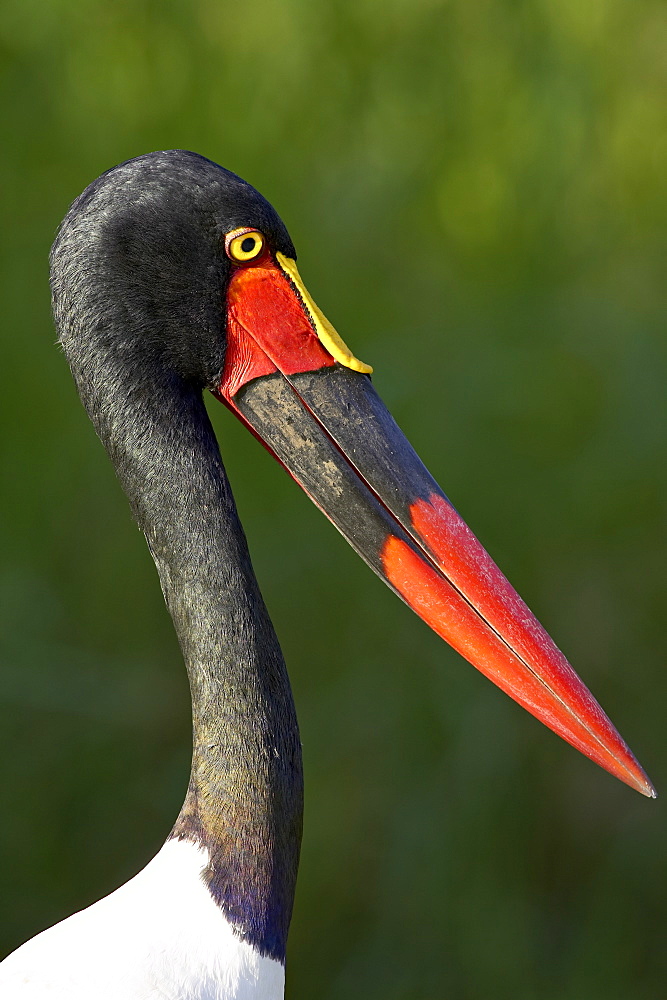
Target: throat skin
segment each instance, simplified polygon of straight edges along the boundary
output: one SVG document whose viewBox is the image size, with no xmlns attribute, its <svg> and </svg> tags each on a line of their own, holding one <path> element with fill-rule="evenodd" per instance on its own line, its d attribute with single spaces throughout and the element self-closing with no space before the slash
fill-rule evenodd
<svg viewBox="0 0 667 1000">
<path fill-rule="evenodd" d="M 297 721 L 286 666 L 252 568 L 247 543 L 200 390 L 168 374 L 127 386 L 127 367 L 123 373 L 123 384 L 112 369 L 98 379 L 78 379 L 74 358 L 69 358 L 82 400 L 110 456 L 152 554 L 188 671 L 192 698 L 193 748 L 191 776 L 185 801 L 170 837 L 205 846 L 211 859 L 203 875 L 213 897 L 240 936 L 264 955 L 283 962 L 293 903 L 302 830 L 303 792 L 301 748 Z"/>
</svg>

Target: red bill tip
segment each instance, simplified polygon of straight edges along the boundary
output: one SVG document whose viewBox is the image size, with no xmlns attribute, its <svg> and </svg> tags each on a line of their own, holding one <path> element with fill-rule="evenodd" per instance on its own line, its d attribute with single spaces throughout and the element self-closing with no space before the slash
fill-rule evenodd
<svg viewBox="0 0 667 1000">
<path fill-rule="evenodd" d="M 611 773 L 650 798 L 656 793 L 640 765 L 587 688 L 458 514 L 445 499 L 434 494 L 429 501 L 419 500 L 410 508 L 414 527 L 435 557 L 447 580 L 401 539 L 389 535 L 381 555 L 387 577 L 404 599 L 436 632 L 498 686 L 559 735 Z"/>
</svg>

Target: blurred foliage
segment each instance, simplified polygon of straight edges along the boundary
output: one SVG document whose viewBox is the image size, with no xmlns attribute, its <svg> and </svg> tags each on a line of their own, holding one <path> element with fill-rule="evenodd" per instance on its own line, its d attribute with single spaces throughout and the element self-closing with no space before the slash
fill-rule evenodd
<svg viewBox="0 0 667 1000">
<path fill-rule="evenodd" d="M 102 169 L 154 148 L 192 147 L 248 178 L 275 204 L 292 232 L 307 286 L 358 355 L 376 365 L 376 386 L 448 493 L 597 694 L 660 787 L 665 771 L 666 442 L 667 10 L 660 0 L 324 0 L 257 0 L 250 4 L 208 0 L 4 0 L 0 12 L 3 154 L 0 158 L 2 322 L 1 720 L 0 935 L 3 950 L 107 892 L 136 871 L 158 847 L 178 812 L 189 772 L 189 703 L 185 677 L 149 556 L 54 345 L 47 286 L 47 249 L 70 200 Z M 304 851 L 289 953 L 289 997 L 330 1000 L 480 1000 L 656 1000 L 665 980 L 666 810 L 619 785 L 548 733 L 448 650 L 376 580 L 240 426 L 218 407 L 213 413 L 260 579 L 290 666 L 304 741 L 307 788 Z"/>
</svg>

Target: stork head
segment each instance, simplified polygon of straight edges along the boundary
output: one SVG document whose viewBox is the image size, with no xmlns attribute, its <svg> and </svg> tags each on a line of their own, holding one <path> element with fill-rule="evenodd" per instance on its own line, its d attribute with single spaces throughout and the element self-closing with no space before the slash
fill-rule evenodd
<svg viewBox="0 0 667 1000">
<path fill-rule="evenodd" d="M 191 152 L 152 153 L 121 165 L 101 176 L 73 203 L 52 251 L 54 306 L 65 349 L 75 374 L 89 369 L 91 357 L 106 356 L 109 364 L 140 369 L 143 393 L 160 393 L 167 378 L 212 392 L 261 440 L 378 575 L 439 635 L 527 710 L 601 766 L 645 795 L 655 795 L 646 775 L 599 705 L 429 474 L 379 398 L 370 380 L 371 367 L 358 360 L 310 297 L 297 269 L 295 250 L 285 226 L 271 205 L 251 186 L 232 173 Z"/>
</svg>

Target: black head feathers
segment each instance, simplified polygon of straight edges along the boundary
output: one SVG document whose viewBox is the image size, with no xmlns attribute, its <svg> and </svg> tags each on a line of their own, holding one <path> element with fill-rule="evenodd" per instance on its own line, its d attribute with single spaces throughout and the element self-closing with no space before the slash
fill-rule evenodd
<svg viewBox="0 0 667 1000">
<path fill-rule="evenodd" d="M 94 181 L 72 205 L 61 226 L 51 253 L 53 308 L 60 339 L 74 373 L 92 363 L 92 356 L 113 358 L 116 365 L 146 366 L 204 386 L 221 371 L 225 346 L 225 319 L 224 298 L 231 265 L 224 251 L 224 234 L 243 225 L 259 229 L 265 235 L 270 247 L 294 258 L 295 252 L 287 230 L 272 206 L 248 183 L 213 162 L 191 152 L 176 150 L 147 154 L 114 167 Z"/>
</svg>

